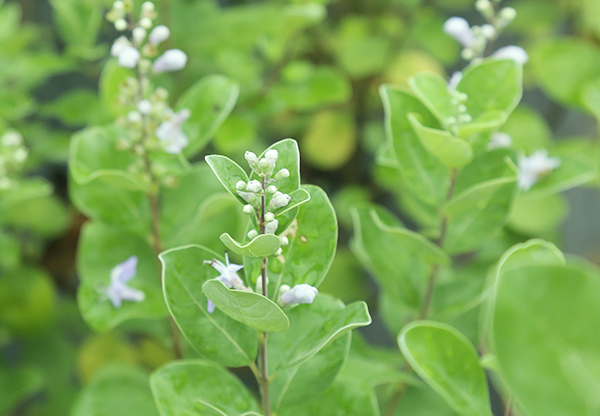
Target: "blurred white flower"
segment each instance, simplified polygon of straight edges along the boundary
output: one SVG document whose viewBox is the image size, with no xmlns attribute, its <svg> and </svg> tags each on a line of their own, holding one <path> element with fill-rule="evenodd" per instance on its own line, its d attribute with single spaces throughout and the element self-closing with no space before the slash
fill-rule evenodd
<svg viewBox="0 0 600 416">
<path fill-rule="evenodd" d="M 190 117 L 191 113 L 189 109 L 181 109 L 178 113 L 174 113 L 169 120 L 165 121 L 159 125 L 155 132 L 156 137 L 163 143 L 165 151 L 172 154 L 179 154 L 188 145 L 189 141 L 187 135 L 183 132 L 182 127 L 183 123 Z"/>
<path fill-rule="evenodd" d="M 187 55 L 182 51 L 178 49 L 171 49 L 166 51 L 160 56 L 155 60 L 153 67 L 154 72 L 158 73 L 176 71 L 184 68 L 187 62 Z"/>
<path fill-rule="evenodd" d="M 448 91 L 452 92 L 455 91 L 463 76 L 462 72 L 458 71 L 457 71 L 455 72 L 454 72 L 448 83 Z"/>
<path fill-rule="evenodd" d="M 120 308 L 123 301 L 140 302 L 145 299 L 145 295 L 143 291 L 129 287 L 126 283 L 133 279 L 136 275 L 138 259 L 138 256 L 132 256 L 123 262 L 117 265 L 111 270 L 110 277 L 110 285 L 101 292 L 111 301 L 114 308 Z"/>
<path fill-rule="evenodd" d="M 512 144 L 512 139 L 510 135 L 504 132 L 497 132 L 492 135 L 487 146 L 487 150 L 492 150 L 502 148 L 509 148 Z"/>
<path fill-rule="evenodd" d="M 170 34 L 170 30 L 167 26 L 163 25 L 159 25 L 154 28 L 151 32 L 149 36 L 149 42 L 154 45 L 157 45 L 169 38 Z"/>
<path fill-rule="evenodd" d="M 464 18 L 458 17 L 451 17 L 444 23 L 443 28 L 444 32 L 456 39 L 460 43 L 466 48 L 473 46 L 476 42 L 476 37 L 468 23 Z"/>
<path fill-rule="evenodd" d="M 111 48 L 110 52 L 112 56 L 117 57 L 118 57 L 123 50 L 128 47 L 131 47 L 132 45 L 128 38 L 125 36 L 120 36 L 120 37 L 116 39 L 111 47 Z"/>
<path fill-rule="evenodd" d="M 524 191 L 528 190 L 544 176 L 554 169 L 560 166 L 561 162 L 559 158 L 549 158 L 547 150 L 539 150 L 530 156 L 526 156 L 520 155 L 518 165 L 519 168 L 518 183 L 519 188 Z"/>
<path fill-rule="evenodd" d="M 130 68 L 135 68 L 140 58 L 140 52 L 136 48 L 132 46 L 124 47 L 120 52 L 118 56 L 118 64 L 123 67 Z"/>
<path fill-rule="evenodd" d="M 510 59 L 518 63 L 523 65 L 527 62 L 529 58 L 527 52 L 522 48 L 518 46 L 510 45 L 512 46 L 507 46 L 499 49 L 492 54 L 492 56 L 501 59 Z"/>
<path fill-rule="evenodd" d="M 281 295 L 279 299 L 280 303 L 285 306 L 295 304 L 312 304 L 318 292 L 316 288 L 310 285 L 306 284 L 299 284 L 290 289 L 286 291 Z"/>
</svg>

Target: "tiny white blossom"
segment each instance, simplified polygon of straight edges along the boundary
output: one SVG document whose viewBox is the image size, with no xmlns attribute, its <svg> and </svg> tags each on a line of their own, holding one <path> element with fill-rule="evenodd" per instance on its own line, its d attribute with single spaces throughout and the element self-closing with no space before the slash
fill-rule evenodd
<svg viewBox="0 0 600 416">
<path fill-rule="evenodd" d="M 292 198 L 287 194 L 284 194 L 278 191 L 273 196 L 273 197 L 270 202 L 270 208 L 276 209 L 287 206 Z"/>
<path fill-rule="evenodd" d="M 258 158 L 255 153 L 248 151 L 246 151 L 244 156 L 251 167 L 257 163 L 258 163 Z"/>
<path fill-rule="evenodd" d="M 156 45 L 157 45 L 163 42 L 170 37 L 170 30 L 167 26 L 163 25 L 159 25 L 154 28 L 151 32 L 148 39 L 151 44 Z"/>
<path fill-rule="evenodd" d="M 136 111 L 130 111 L 127 116 L 128 121 L 132 122 L 133 123 L 141 123 L 142 119 L 142 116 L 140 112 Z"/>
<path fill-rule="evenodd" d="M 276 219 L 272 221 L 267 223 L 265 226 L 265 232 L 269 234 L 275 234 L 275 233 L 277 230 L 279 223 Z"/>
<path fill-rule="evenodd" d="M 19 146 L 22 144 L 23 140 L 21 134 L 15 131 L 11 131 L 6 133 L 2 136 L 1 141 L 2 145 L 12 147 Z"/>
<path fill-rule="evenodd" d="M 486 25 L 481 26 L 481 32 L 486 39 L 490 40 L 494 39 L 497 35 L 497 33 L 496 29 L 493 25 L 489 24 L 484 24 Z"/>
<path fill-rule="evenodd" d="M 146 29 L 150 29 L 153 25 L 152 19 L 148 17 L 144 17 L 140 19 L 139 24 L 142 27 Z"/>
<path fill-rule="evenodd" d="M 137 27 L 132 30 L 132 38 L 135 44 L 138 45 L 142 43 L 145 38 L 147 34 L 147 32 L 145 28 L 141 27 Z"/>
<path fill-rule="evenodd" d="M 20 163 L 24 162 L 27 159 L 28 155 L 28 150 L 22 147 L 17 149 L 16 149 L 14 153 L 13 152 L 13 157 L 16 162 Z"/>
<path fill-rule="evenodd" d="M 159 125 L 155 132 L 156 137 L 164 144 L 166 153 L 176 154 L 181 153 L 182 151 L 189 143 L 187 135 L 183 132 L 182 127 L 183 123 L 190 117 L 191 113 L 189 109 L 181 109 L 178 113 L 174 113 L 169 120 L 165 121 Z"/>
<path fill-rule="evenodd" d="M 460 43 L 465 47 L 468 48 L 472 46 L 476 43 L 476 37 L 468 23 L 464 18 L 458 17 L 451 17 L 444 23 L 443 28 L 444 32 L 456 39 Z"/>
<path fill-rule="evenodd" d="M 255 208 L 250 204 L 248 204 L 243 207 L 243 212 L 246 214 L 251 215 L 255 213 Z"/>
<path fill-rule="evenodd" d="M 125 36 L 120 36 L 120 37 L 116 39 L 111 47 L 111 48 L 110 52 L 112 56 L 117 57 L 118 57 L 123 50 L 128 47 L 131 47 L 132 45 L 128 38 Z"/>
<path fill-rule="evenodd" d="M 492 56 L 501 59 L 510 59 L 518 63 L 523 65 L 527 62 L 529 58 L 527 52 L 522 48 L 518 46 L 510 45 L 512 46 L 507 46 L 499 49 L 492 54 Z"/>
<path fill-rule="evenodd" d="M 265 217 L 264 218 L 266 222 L 270 222 L 274 220 L 275 218 L 275 217 L 274 213 L 270 212 L 266 212 L 268 213 L 265 213 Z"/>
<path fill-rule="evenodd" d="M 170 49 L 165 52 L 159 57 L 155 61 L 153 67 L 154 72 L 157 73 L 168 72 L 180 70 L 184 68 L 187 62 L 187 55 L 182 51 L 178 49 Z"/>
<path fill-rule="evenodd" d="M 246 290 L 242 280 L 237 274 L 238 271 L 243 268 L 243 265 L 230 264 L 227 253 L 225 253 L 225 264 L 217 259 L 209 260 L 205 260 L 204 263 L 209 265 L 218 271 L 221 274 L 216 278 L 229 288 L 233 288 L 237 290 Z M 214 312 L 215 306 L 209 299 L 207 305 L 208 312 L 212 314 Z"/>
<path fill-rule="evenodd" d="M 152 110 L 152 103 L 148 100 L 145 99 L 138 102 L 137 107 L 138 110 L 141 114 L 146 115 L 150 114 Z"/>
<path fill-rule="evenodd" d="M 280 236 L 279 239 L 280 237 L 281 246 L 285 246 L 289 245 L 289 241 L 288 237 L 284 236 Z"/>
<path fill-rule="evenodd" d="M 251 230 L 247 233 L 247 237 L 251 240 L 252 240 L 258 236 L 258 233 L 255 229 Z"/>
<path fill-rule="evenodd" d="M 146 12 L 151 12 L 155 10 L 155 4 L 150 1 L 145 1 L 142 5 L 142 11 L 148 13 Z"/>
<path fill-rule="evenodd" d="M 505 7 L 500 10 L 498 15 L 500 19 L 504 20 L 506 24 L 510 23 L 517 16 L 517 12 L 514 8 L 510 7 Z"/>
<path fill-rule="evenodd" d="M 125 6 L 124 7 L 124 2 L 120 0 L 118 0 L 113 3 L 112 8 L 116 10 L 124 10 Z"/>
<path fill-rule="evenodd" d="M 140 58 L 140 52 L 134 46 L 129 46 L 122 49 L 118 56 L 118 64 L 123 67 L 130 68 L 135 68 Z"/>
<path fill-rule="evenodd" d="M 275 194 L 277 191 L 277 187 L 273 185 L 269 185 L 266 190 L 266 193 L 271 194 Z"/>
<path fill-rule="evenodd" d="M 487 150 L 492 150 L 502 148 L 509 148 L 512 144 L 512 139 L 510 135 L 504 132 L 497 132 L 492 135 L 487 146 Z"/>
<path fill-rule="evenodd" d="M 244 190 L 246 187 L 246 182 L 239 180 L 236 184 L 236 189 L 239 190 Z"/>
<path fill-rule="evenodd" d="M 281 247 L 274 253 L 275 256 L 279 256 L 281 255 L 283 251 Z"/>
<path fill-rule="evenodd" d="M 127 23 L 125 19 L 121 18 L 119 19 L 118 19 L 114 22 L 114 26 L 117 31 L 125 31 L 127 28 Z"/>
<path fill-rule="evenodd" d="M 115 308 L 120 308 L 123 301 L 140 302 L 145 299 L 145 295 L 143 291 L 129 287 L 127 283 L 133 279 L 136 275 L 138 259 L 138 256 L 131 256 L 126 260 L 113 268 L 110 273 L 110 285 L 101 291 L 110 301 Z"/>
<path fill-rule="evenodd" d="M 270 149 L 265 153 L 265 157 L 269 162 L 275 164 L 278 158 L 278 151 L 274 149 Z"/>
<path fill-rule="evenodd" d="M 246 187 L 246 190 L 249 192 L 258 193 L 262 190 L 262 186 L 260 182 L 257 180 L 253 180 L 249 181 Z"/>
<path fill-rule="evenodd" d="M 279 301 L 285 306 L 295 304 L 312 304 L 318 292 L 316 288 L 307 284 L 299 284 L 290 289 L 286 291 L 280 296 Z"/>
<path fill-rule="evenodd" d="M 290 176 L 290 173 L 288 169 L 284 168 L 277 172 L 277 173 L 274 178 L 275 180 L 279 180 L 287 178 Z"/>
<path fill-rule="evenodd" d="M 538 150 L 535 153 L 528 157 L 521 155 L 518 164 L 519 168 L 518 185 L 520 189 L 524 191 L 528 190 L 544 176 L 554 169 L 560 166 L 561 162 L 559 158 L 549 158 L 547 150 Z"/>
</svg>

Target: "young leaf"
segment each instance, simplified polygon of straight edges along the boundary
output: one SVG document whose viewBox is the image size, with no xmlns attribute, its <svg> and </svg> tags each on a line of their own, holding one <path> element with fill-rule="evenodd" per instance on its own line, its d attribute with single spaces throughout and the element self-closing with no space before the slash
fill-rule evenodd
<svg viewBox="0 0 600 416">
<path fill-rule="evenodd" d="M 219 155 L 209 155 L 204 158 L 221 183 L 229 193 L 243 204 L 247 203 L 236 193 L 236 185 L 238 181 L 248 182 L 248 178 L 247 174 L 242 167 L 241 167 L 235 162 L 225 156 Z"/>
<path fill-rule="evenodd" d="M 468 138 L 475 134 L 494 131 L 503 125 L 504 125 L 507 119 L 507 114 L 503 111 L 497 110 L 493 110 L 482 114 L 477 119 L 472 122 L 461 125 L 459 129 L 459 136 L 462 138 Z"/>
<path fill-rule="evenodd" d="M 161 416 L 204 415 L 214 415 L 239 416 L 254 414 L 259 411 L 258 405 L 252 395 L 238 379 L 224 368 L 211 362 L 200 360 L 188 360 L 168 364 L 154 372 L 150 378 L 150 382 L 155 401 Z"/>
<path fill-rule="evenodd" d="M 412 368 L 462 416 L 492 416 L 486 379 L 484 371 L 479 362 L 479 357 L 476 350 L 466 337 L 449 325 L 427 321 L 419 321 L 406 326 L 398 337 L 399 346 Z"/>
<path fill-rule="evenodd" d="M 290 324 L 291 331 L 278 334 L 272 334 L 270 347 L 270 368 L 275 372 L 300 365 L 315 355 L 328 343 L 352 329 L 368 325 L 372 322 L 365 302 L 356 302 L 346 306 L 341 302 L 325 295 L 318 295 L 311 305 L 299 305 L 289 310 Z"/>
<path fill-rule="evenodd" d="M 522 65 L 510 59 L 489 59 L 470 67 L 464 73 L 463 77 L 458 85 L 457 90 L 467 94 L 468 98 L 466 102 L 467 112 L 475 120 L 487 112 L 495 110 L 503 111 L 509 116 L 521 100 L 523 84 Z"/>
<path fill-rule="evenodd" d="M 423 145 L 429 152 L 435 156 L 448 168 L 461 168 L 470 162 L 473 157 L 473 152 L 469 143 L 462 139 L 455 137 L 447 131 L 426 127 L 422 125 L 414 114 L 409 114 L 408 118 L 413 128 L 417 134 Z"/>
<path fill-rule="evenodd" d="M 246 324 L 260 332 L 276 332 L 283 331 L 289 327 L 289 321 L 286 315 L 277 304 L 260 294 L 249 291 L 233 290 L 228 289 L 221 281 L 214 279 L 208 281 L 203 284 L 202 288 L 207 297 L 225 314 L 235 320 Z"/>
<path fill-rule="evenodd" d="M 227 248 L 243 256 L 262 258 L 268 257 L 274 254 L 280 248 L 281 244 L 280 238 L 273 234 L 267 234 L 259 235 L 249 242 L 243 245 L 232 238 L 228 233 L 225 233 L 220 236 L 221 241 Z"/>
<path fill-rule="evenodd" d="M 202 287 L 205 282 L 220 275 L 215 269 L 204 263 L 204 260 L 212 260 L 218 257 L 215 253 L 200 246 L 187 246 L 170 250 L 161 254 L 160 259 L 163 265 L 163 285 L 164 295 L 170 312 L 186 339 L 202 356 L 230 367 L 246 366 L 253 362 L 257 352 L 257 334 L 253 329 L 230 318 L 217 308 L 211 315 L 207 309 L 207 298 L 202 291 Z"/>
<path fill-rule="evenodd" d="M 77 297 L 80 311 L 87 324 L 97 331 L 106 331 L 127 320 L 135 318 L 154 319 L 162 318 L 168 315 L 160 288 L 160 278 L 158 273 L 156 257 L 145 238 L 99 223 L 92 222 L 85 225 L 79 242 L 77 267 L 81 280 Z M 135 277 L 127 284 L 131 287 L 143 291 L 146 298 L 140 302 L 125 301 L 117 308 L 113 306 L 109 300 L 103 298 L 101 289 L 110 286 L 112 268 L 134 255 L 138 257 L 138 262 Z"/>
<path fill-rule="evenodd" d="M 132 109 L 125 108 L 119 99 L 120 90 L 122 84 L 128 76 L 131 76 L 131 71 L 130 69 L 119 66 L 117 60 L 109 60 L 106 64 L 100 75 L 99 86 L 99 90 L 100 98 L 104 112 L 114 117 L 118 117 L 126 113 Z"/>
<path fill-rule="evenodd" d="M 114 364 L 103 368 L 84 389 L 72 411 L 72 416 L 112 416 L 118 414 L 125 414 L 133 416 L 158 416 L 159 414 L 153 401 L 147 374 L 136 368 L 132 367 Z"/>
<path fill-rule="evenodd" d="M 439 75 L 427 72 L 423 72 L 409 79 L 408 83 L 410 88 L 413 93 L 431 112 L 437 119 L 439 123 L 443 125 L 449 117 L 456 117 L 456 107 L 451 103 L 452 97 L 449 91 L 447 82 Z"/>
<path fill-rule="evenodd" d="M 444 200 L 448 183 L 448 172 L 438 159 L 427 151 L 423 146 L 417 135 L 413 130 L 407 117 L 409 113 L 419 114 L 424 125 L 436 128 L 440 125 L 431 113 L 418 99 L 401 89 L 390 86 L 381 86 L 380 91 L 384 106 L 387 139 L 399 164 L 398 168 L 406 185 L 426 203 L 430 205 L 437 205 Z"/>
<path fill-rule="evenodd" d="M 183 129 L 188 135 L 190 142 L 183 153 L 190 158 L 203 148 L 216 132 L 235 106 L 239 93 L 239 84 L 221 75 L 210 75 L 201 79 L 189 88 L 179 100 L 175 108 L 176 112 L 186 107 L 191 113 L 189 120 L 183 125 Z"/>
<path fill-rule="evenodd" d="M 494 349 L 502 377 L 516 397 L 523 411 L 532 416 L 555 414 L 570 416 L 593 414 L 598 405 L 599 371 L 600 356 L 597 346 L 600 342 L 600 332 L 592 330 L 600 319 L 600 280 L 597 270 L 588 266 L 540 265 L 533 264 L 508 270 L 500 276 L 496 288 L 492 331 Z"/>
</svg>

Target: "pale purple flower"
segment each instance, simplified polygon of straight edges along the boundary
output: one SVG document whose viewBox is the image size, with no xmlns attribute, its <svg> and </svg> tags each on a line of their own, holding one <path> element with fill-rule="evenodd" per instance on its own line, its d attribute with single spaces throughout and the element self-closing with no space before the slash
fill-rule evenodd
<svg viewBox="0 0 600 416">
<path fill-rule="evenodd" d="M 286 291 L 281 295 L 279 299 L 280 303 L 285 306 L 295 304 L 312 304 L 318 292 L 316 288 L 310 285 L 306 284 L 299 284 L 290 289 Z"/>
<path fill-rule="evenodd" d="M 111 270 L 110 277 L 110 285 L 102 291 L 103 292 L 115 308 L 120 308 L 123 301 L 140 302 L 145 299 L 145 295 L 143 291 L 129 287 L 127 283 L 133 279 L 136 275 L 138 261 L 138 257 L 134 255 L 123 262 L 117 265 Z"/>
<path fill-rule="evenodd" d="M 227 251 L 225 254 L 225 263 L 222 262 L 216 259 L 210 260 L 205 260 L 204 263 L 209 265 L 218 271 L 221 274 L 215 278 L 222 282 L 226 287 L 238 290 L 247 290 L 241 279 L 237 274 L 238 271 L 243 268 L 243 265 L 231 264 L 229 262 Z M 208 312 L 212 314 L 214 312 L 215 306 L 212 301 L 208 300 L 207 307 Z"/>
<path fill-rule="evenodd" d="M 191 116 L 190 110 L 186 109 L 183 109 L 177 113 L 174 113 L 170 118 L 159 125 L 155 132 L 156 137 L 163 143 L 165 151 L 172 154 L 179 154 L 188 145 L 189 141 L 187 135 L 183 132 L 182 127 L 183 123 Z"/>
</svg>

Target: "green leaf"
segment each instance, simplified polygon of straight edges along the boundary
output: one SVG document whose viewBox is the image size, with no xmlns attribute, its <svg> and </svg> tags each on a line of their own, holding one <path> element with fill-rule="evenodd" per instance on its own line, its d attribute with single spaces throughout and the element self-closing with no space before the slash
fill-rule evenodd
<svg viewBox="0 0 600 416">
<path fill-rule="evenodd" d="M 448 227 L 444 247 L 449 253 L 457 253 L 475 249 L 488 239 L 503 226 L 507 219 L 516 188 L 517 170 L 510 158 L 513 153 L 506 150 L 494 150 L 481 155 L 458 174 L 455 196 L 443 209 L 448 217 Z"/>
<path fill-rule="evenodd" d="M 44 196 L 52 195 L 53 189 L 52 184 L 43 178 L 35 178 L 25 179 L 17 182 L 15 186 L 8 189 L 0 190 L 0 223 L 4 223 L 9 220 L 12 212 L 23 204 Z"/>
<path fill-rule="evenodd" d="M 548 148 L 551 141 L 552 132 L 545 119 L 540 114 L 529 107 L 521 104 L 513 112 L 502 127 L 501 131 L 508 133 L 512 139 L 513 145 L 512 147 L 530 154 L 539 149 Z"/>
<path fill-rule="evenodd" d="M 457 416 L 457 413 L 433 390 L 426 384 L 421 383 L 421 386 L 408 386 L 404 393 L 395 413 L 397 415 L 424 416 Z"/>
<path fill-rule="evenodd" d="M 270 295 L 277 300 L 279 288 L 283 283 L 292 286 L 303 283 L 318 287 L 327 274 L 335 256 L 337 243 L 338 227 L 335 212 L 326 194 L 321 188 L 308 184 L 301 189 L 310 195 L 310 200 L 300 207 L 296 221 L 283 235 L 289 239 L 289 245 L 282 247 L 282 255 L 269 260 L 267 270 L 269 280 L 271 284 Z M 244 257 L 244 263 L 247 276 L 260 276 L 260 260 Z"/>
<path fill-rule="evenodd" d="M 219 155 L 209 155 L 204 158 L 221 183 L 229 193 L 242 203 L 245 205 L 246 203 L 237 193 L 236 185 L 238 181 L 243 181 L 247 183 L 249 181 L 247 173 L 237 163 L 225 156 Z"/>
<path fill-rule="evenodd" d="M 228 289 L 221 281 L 216 279 L 207 281 L 203 284 L 202 288 L 207 298 L 211 300 L 223 313 L 235 320 L 246 324 L 260 332 L 277 332 L 286 330 L 289 326 L 289 321 L 286 315 L 277 304 L 260 294 L 249 291 L 233 290 Z"/>
<path fill-rule="evenodd" d="M 301 404 L 320 395 L 335 381 L 338 374 L 345 365 L 352 336 L 349 332 L 330 343 L 323 348 L 315 355 L 301 365 L 278 372 L 270 386 L 270 394 L 274 411 Z M 295 328 L 292 322 L 291 329 Z"/>
<path fill-rule="evenodd" d="M 472 122 L 461 125 L 459 129 L 459 136 L 462 138 L 468 138 L 473 135 L 488 132 L 495 131 L 505 123 L 507 119 L 507 114 L 503 111 L 493 110 L 488 112 L 484 113 Z"/>
<path fill-rule="evenodd" d="M 414 114 L 409 114 L 408 118 L 412 126 L 425 148 L 432 154 L 439 159 L 442 164 L 449 168 L 461 168 L 470 162 L 473 157 L 473 151 L 469 143 L 462 139 L 454 137 L 452 134 L 444 130 L 435 129 L 423 126 Z"/>
<path fill-rule="evenodd" d="M 96 43 L 98 33 L 102 23 L 103 17 L 102 5 L 98 1 L 88 0 L 83 1 L 77 0 L 52 0 L 51 3 L 54 12 L 53 15 L 56 21 L 60 34 L 70 51 L 79 56 L 85 57 Z"/>
<path fill-rule="evenodd" d="M 224 368 L 211 362 L 198 360 L 189 360 L 171 363 L 159 369 L 152 374 L 150 382 L 155 401 L 161 416 L 177 416 L 186 415 L 209 416 L 221 415 L 230 416 L 240 416 L 253 414 L 259 411 L 258 405 L 252 395 L 238 379 Z"/>
<path fill-rule="evenodd" d="M 191 157 L 203 148 L 212 137 L 231 112 L 237 100 L 240 88 L 238 83 L 222 75 L 209 75 L 199 80 L 187 90 L 177 103 L 176 110 L 187 108 L 191 111 L 191 115 L 182 128 L 188 135 L 190 142 L 184 151 L 185 156 Z"/>
<path fill-rule="evenodd" d="M 407 117 L 409 113 L 415 113 L 420 115 L 423 124 L 435 128 L 439 125 L 434 117 L 430 112 L 418 99 L 401 89 L 390 86 L 382 86 L 379 91 L 384 104 L 387 139 L 395 157 L 399 163 L 398 167 L 402 180 L 419 198 L 429 205 L 438 205 L 444 200 L 448 183 L 448 171 L 435 156 L 431 155 L 423 146 L 417 135 L 412 128 Z"/>
<path fill-rule="evenodd" d="M 418 374 L 460 414 L 464 416 L 475 416 L 492 415 L 490 405 L 485 373 L 479 362 L 479 357 L 476 350 L 467 338 L 451 326 L 430 321 L 419 321 L 406 326 L 398 337 L 399 346 L 407 360 Z"/>
<path fill-rule="evenodd" d="M 379 416 L 379 411 L 375 394 L 372 390 L 368 390 L 357 384 L 337 381 L 320 396 L 313 400 L 303 404 L 282 408 L 278 414 L 282 416 L 305 416 L 324 415 L 347 416 Z"/>
<path fill-rule="evenodd" d="M 311 305 L 299 305 L 288 310 L 291 331 L 277 334 L 271 334 L 270 365 L 271 371 L 275 373 L 282 370 L 295 367 L 305 362 L 315 355 L 327 344 L 353 329 L 371 324 L 371 318 L 368 312 L 367 305 L 363 302 L 356 302 L 346 306 L 341 302 L 325 295 L 318 295 Z"/>
<path fill-rule="evenodd" d="M 467 112 L 475 120 L 489 111 L 501 111 L 510 115 L 522 98 L 522 66 L 514 61 L 507 59 L 489 59 L 470 67 L 465 71 L 462 79 L 458 85 L 457 90 L 467 94 L 468 98 L 466 102 Z"/>
<path fill-rule="evenodd" d="M 429 110 L 437 119 L 440 124 L 444 125 L 449 117 L 456 117 L 456 107 L 451 103 L 452 97 L 448 90 L 448 86 L 446 80 L 436 73 L 423 72 L 409 79 L 408 83 L 410 88 L 413 93 Z"/>
<path fill-rule="evenodd" d="M 100 99 L 104 112 L 116 118 L 126 113 L 129 109 L 123 104 L 119 98 L 121 88 L 127 77 L 132 77 L 133 73 L 130 69 L 119 66 L 117 60 L 109 60 L 100 74 L 99 89 Z"/>
<path fill-rule="evenodd" d="M 597 270 L 590 267 L 533 264 L 509 270 L 502 274 L 497 283 L 493 316 L 493 345 L 502 377 L 513 393 L 520 408 L 530 416 L 557 414 L 568 416 L 596 414 L 598 407 L 600 357 L 597 346 L 600 342 L 600 334 L 592 329 L 600 319 L 600 306 L 597 301 L 600 294 L 600 280 Z"/>
<path fill-rule="evenodd" d="M 117 131 L 103 127 L 93 127 L 78 132 L 72 137 L 69 152 L 69 167 L 74 179 L 80 184 L 85 184 L 102 175 L 111 175 L 104 177 L 115 186 L 130 190 L 146 190 L 148 186 L 141 176 L 128 171 L 128 168 L 136 162 L 136 158 L 129 151 L 120 151 L 116 150 L 117 140 Z"/>
<path fill-rule="evenodd" d="M 584 156 L 569 153 L 568 151 L 562 152 L 558 150 L 551 153 L 560 159 L 561 163 L 558 167 L 539 180 L 525 195 L 533 197 L 556 194 L 591 181 L 596 178 L 596 167 Z"/>
<path fill-rule="evenodd" d="M 133 416 L 158 416 L 158 412 L 153 401 L 147 374 L 136 368 L 127 366 L 114 364 L 101 370 L 83 390 L 72 411 L 72 416 L 112 416 L 118 414 L 125 414 Z"/>
<path fill-rule="evenodd" d="M 77 297 L 80 310 L 83 317 L 87 324 L 97 331 L 106 331 L 127 320 L 136 318 L 153 319 L 164 318 L 167 314 L 165 304 L 160 287 L 160 278 L 157 267 L 157 259 L 146 239 L 131 233 L 99 223 L 91 222 L 84 226 L 78 249 L 78 260 L 77 267 L 81 281 Z M 127 284 L 131 287 L 143 291 L 146 298 L 140 302 L 134 302 L 124 301 L 120 308 L 115 308 L 110 301 L 104 299 L 99 289 L 108 287 L 110 283 L 110 273 L 113 268 L 135 254 L 138 258 L 137 272 L 135 277 Z"/>
<path fill-rule="evenodd" d="M 281 244 L 280 238 L 273 234 L 267 234 L 259 235 L 249 242 L 242 245 L 231 237 L 228 233 L 225 233 L 220 236 L 221 241 L 227 248 L 243 256 L 262 258 L 272 256 L 280 248 Z"/>
<path fill-rule="evenodd" d="M 168 308 L 175 321 L 190 344 L 204 357 L 230 367 L 248 366 L 253 362 L 257 352 L 257 334 L 253 329 L 230 318 L 218 309 L 212 314 L 208 313 L 207 306 L 208 299 L 203 292 L 202 285 L 220 274 L 215 269 L 204 263 L 205 259 L 210 261 L 218 257 L 215 253 L 202 247 L 193 245 L 164 251 L 159 257 L 163 265 L 163 289 Z"/>
<path fill-rule="evenodd" d="M 41 391 L 45 384 L 44 376 L 38 368 L 30 366 L 20 366 L 16 368 L 10 368 L 4 365 L 4 363 L 0 362 L 0 413 L 9 415 L 19 403 Z"/>
</svg>

